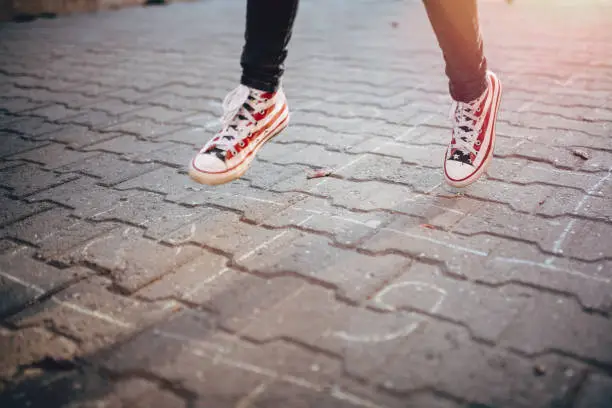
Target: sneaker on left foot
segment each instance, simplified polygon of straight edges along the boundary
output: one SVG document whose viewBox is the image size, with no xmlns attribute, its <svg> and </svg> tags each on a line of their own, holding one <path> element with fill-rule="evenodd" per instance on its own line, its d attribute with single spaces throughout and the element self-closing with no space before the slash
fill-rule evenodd
<svg viewBox="0 0 612 408">
<path fill-rule="evenodd" d="M 444 166 L 444 173 L 447 183 L 455 187 L 464 187 L 476 181 L 486 170 L 492 158 L 495 141 L 495 128 L 502 90 L 502 84 L 495 74 L 489 71 L 487 75 L 488 89 L 478 98 L 470 102 L 454 102 L 451 112 L 451 119 L 453 123 L 452 138 L 445 157 Z"/>
</svg>

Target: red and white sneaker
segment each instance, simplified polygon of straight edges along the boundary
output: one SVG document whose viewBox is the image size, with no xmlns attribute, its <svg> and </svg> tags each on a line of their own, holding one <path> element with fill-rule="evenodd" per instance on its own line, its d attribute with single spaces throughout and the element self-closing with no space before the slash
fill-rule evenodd
<svg viewBox="0 0 612 408">
<path fill-rule="evenodd" d="M 223 105 L 222 130 L 207 143 L 193 159 L 189 168 L 189 174 L 192 179 L 202 184 L 215 185 L 226 183 L 241 177 L 248 169 L 257 152 L 266 142 L 279 133 L 288 125 L 289 113 L 284 92 L 280 89 L 274 93 L 264 92 L 241 85 L 226 96 Z"/>
<path fill-rule="evenodd" d="M 452 138 L 445 157 L 444 166 L 444 173 L 446 181 L 453 187 L 464 187 L 476 181 L 486 170 L 493 156 L 495 141 L 495 128 L 502 90 L 501 81 L 490 70 L 487 74 L 488 89 L 477 99 L 468 103 L 460 102 L 454 102 L 451 112 L 451 119 L 453 123 Z"/>
</svg>

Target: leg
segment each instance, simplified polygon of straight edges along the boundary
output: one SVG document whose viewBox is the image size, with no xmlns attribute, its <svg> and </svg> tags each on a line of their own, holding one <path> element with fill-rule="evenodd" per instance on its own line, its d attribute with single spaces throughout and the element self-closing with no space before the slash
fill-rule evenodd
<svg viewBox="0 0 612 408">
<path fill-rule="evenodd" d="M 241 83 L 252 88 L 268 92 L 273 92 L 277 90 L 280 79 L 284 71 L 284 64 L 287 54 L 287 46 L 291 36 L 293 23 L 295 18 L 298 6 L 298 0 L 247 0 L 247 8 L 245 40 L 246 40 L 241 59 L 241 64 L 243 71 Z"/>
<path fill-rule="evenodd" d="M 501 95 L 501 83 L 494 73 L 487 70 L 487 62 L 483 52 L 483 46 L 478 19 L 478 12 L 476 0 L 423 0 L 446 62 L 446 72 L 449 79 L 450 94 L 455 101 L 452 116 L 452 136 L 444 161 L 444 171 L 446 182 L 455 187 L 464 187 L 474 182 L 484 174 L 492 159 L 495 142 L 495 127 Z"/>
<path fill-rule="evenodd" d="M 450 94 L 454 100 L 461 102 L 469 102 L 479 97 L 487 88 L 486 72 L 487 68 L 487 62 L 483 52 L 483 46 L 478 19 L 478 11 L 476 0 L 423 0 L 431 23 L 442 51 L 446 64 L 446 73 L 449 79 Z"/>
<path fill-rule="evenodd" d="M 283 64 L 287 55 L 287 46 L 290 39 L 299 0 L 247 0 L 245 43 L 241 59 L 242 72 L 241 85 L 227 95 L 223 103 L 222 128 L 199 152 L 190 164 L 189 174 L 192 179 L 203 184 L 216 185 L 226 183 L 241 177 L 248 169 L 259 149 L 268 141 L 280 133 L 287 126 L 289 119 L 289 112 L 285 95 L 279 83 L 284 70 Z"/>
</svg>

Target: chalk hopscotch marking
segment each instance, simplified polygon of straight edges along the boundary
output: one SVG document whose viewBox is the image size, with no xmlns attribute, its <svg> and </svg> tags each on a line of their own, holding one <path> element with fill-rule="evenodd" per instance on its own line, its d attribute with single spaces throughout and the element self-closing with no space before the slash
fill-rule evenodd
<svg viewBox="0 0 612 408">
<path fill-rule="evenodd" d="M 336 331 L 329 333 L 333 336 L 347 341 L 359 343 L 375 343 L 391 341 L 400 338 L 406 337 L 416 330 L 423 321 L 421 317 L 412 315 L 419 321 L 408 325 L 398 330 L 383 334 L 363 335 L 356 335 L 343 331 Z M 447 296 L 447 292 L 443 289 L 435 285 L 429 283 L 417 281 L 404 281 L 389 285 L 378 293 L 374 299 L 374 303 L 378 306 L 390 311 L 396 310 L 396 308 L 384 302 L 384 297 L 391 291 L 409 286 L 414 286 L 418 288 L 425 288 L 430 289 L 436 292 L 440 295 L 436 302 L 427 312 L 435 315 Z"/>
</svg>

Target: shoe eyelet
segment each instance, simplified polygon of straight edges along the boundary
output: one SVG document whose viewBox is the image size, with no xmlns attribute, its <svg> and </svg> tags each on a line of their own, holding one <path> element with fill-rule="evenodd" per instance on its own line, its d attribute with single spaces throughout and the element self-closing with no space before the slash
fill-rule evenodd
<svg viewBox="0 0 612 408">
<path fill-rule="evenodd" d="M 240 141 L 239 144 L 240 147 L 244 147 L 247 145 L 245 145 L 244 141 Z"/>
<path fill-rule="evenodd" d="M 480 140 L 476 140 L 475 144 L 476 146 L 480 146 L 481 145 L 481 141 Z"/>
</svg>

